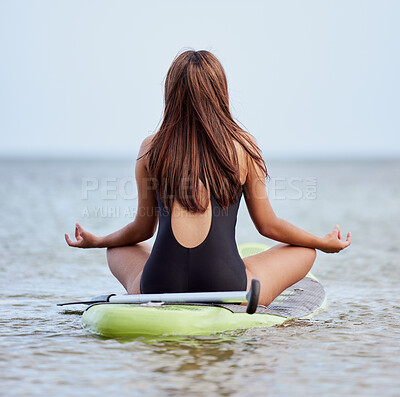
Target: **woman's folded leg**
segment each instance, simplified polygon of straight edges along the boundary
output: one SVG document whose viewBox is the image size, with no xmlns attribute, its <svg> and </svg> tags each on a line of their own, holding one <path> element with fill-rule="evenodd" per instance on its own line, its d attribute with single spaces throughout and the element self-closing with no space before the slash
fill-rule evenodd
<svg viewBox="0 0 400 397">
<path fill-rule="evenodd" d="M 143 269 L 152 249 L 151 245 L 145 242 L 143 242 L 130 246 L 116 247 L 107 249 L 107 259 L 109 267 L 112 273 L 124 287 L 128 294 L 140 294 L 140 281 Z"/>
<path fill-rule="evenodd" d="M 287 288 L 305 277 L 310 270 L 316 258 L 316 253 L 315 249 L 284 244 L 280 243 L 268 250 L 255 255 L 250 256 L 243 259 L 246 269 L 249 289 L 252 277 L 258 279 L 261 284 L 261 288 L 259 304 L 268 305 L 282 292 Z"/>
</svg>

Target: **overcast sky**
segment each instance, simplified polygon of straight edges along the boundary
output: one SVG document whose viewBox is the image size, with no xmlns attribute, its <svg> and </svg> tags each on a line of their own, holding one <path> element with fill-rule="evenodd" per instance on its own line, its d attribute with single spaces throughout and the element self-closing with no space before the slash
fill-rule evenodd
<svg viewBox="0 0 400 397">
<path fill-rule="evenodd" d="M 210 50 L 220 59 L 227 73 L 233 114 L 257 139 L 264 152 L 264 157 L 347 156 L 400 156 L 400 59 L 399 50 L 400 28 L 400 2 L 380 0 L 308 1 L 227 0 L 91 1 L 0 0 L 0 155 L 88 155 L 129 156 L 136 151 L 142 139 L 156 129 L 162 114 L 163 81 L 169 66 L 177 53 L 185 48 Z"/>
</svg>

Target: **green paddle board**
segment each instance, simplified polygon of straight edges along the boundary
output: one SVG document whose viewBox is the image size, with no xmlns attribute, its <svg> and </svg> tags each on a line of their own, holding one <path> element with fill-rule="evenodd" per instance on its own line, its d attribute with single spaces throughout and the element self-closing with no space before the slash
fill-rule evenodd
<svg viewBox="0 0 400 397">
<path fill-rule="evenodd" d="M 326 303 L 326 297 L 323 287 L 313 275 L 309 273 L 305 278 L 282 292 L 268 307 L 259 305 L 254 314 L 246 314 L 246 306 L 235 304 L 196 304 L 184 303 L 180 304 L 156 302 L 137 304 L 102 303 L 90 305 L 83 313 L 82 318 L 83 326 L 93 333 L 107 337 L 124 339 L 142 336 L 204 335 L 241 329 L 279 325 L 291 319 L 313 317 Z M 269 247 L 263 244 L 249 243 L 238 246 L 242 258 L 266 251 Z"/>
</svg>

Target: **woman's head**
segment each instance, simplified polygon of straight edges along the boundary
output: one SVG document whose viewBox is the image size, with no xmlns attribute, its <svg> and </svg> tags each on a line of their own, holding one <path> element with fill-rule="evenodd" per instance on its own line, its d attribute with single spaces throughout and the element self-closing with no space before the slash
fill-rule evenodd
<svg viewBox="0 0 400 397">
<path fill-rule="evenodd" d="M 226 76 L 223 67 L 216 57 L 211 53 L 207 51 L 185 51 L 175 58 L 167 74 L 165 82 L 165 108 L 166 112 L 173 111 L 178 108 L 187 110 L 192 107 L 197 116 L 202 119 L 211 109 L 222 116 L 230 117 L 228 90 Z"/>
<path fill-rule="evenodd" d="M 165 82 L 165 105 L 162 123 L 147 154 L 149 159 L 149 170 L 158 183 L 156 188 L 167 207 L 171 208 L 175 199 L 188 210 L 202 213 L 206 208 L 201 203 L 199 189 L 201 174 L 213 189 L 217 202 L 224 208 L 235 201 L 241 188 L 238 159 L 233 140 L 238 142 L 263 170 L 267 176 L 266 168 L 259 149 L 250 138 L 237 124 L 230 113 L 227 81 L 223 67 L 216 57 L 208 51 L 185 51 L 176 57 L 168 71 Z"/>
</svg>

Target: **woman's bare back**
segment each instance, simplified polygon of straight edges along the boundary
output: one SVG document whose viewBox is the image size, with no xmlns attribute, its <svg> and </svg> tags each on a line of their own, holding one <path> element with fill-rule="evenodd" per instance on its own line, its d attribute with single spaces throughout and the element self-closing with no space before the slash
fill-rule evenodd
<svg viewBox="0 0 400 397">
<path fill-rule="evenodd" d="M 187 248 L 193 248 L 201 244 L 206 238 L 210 230 L 212 219 L 212 207 L 210 201 L 210 189 L 208 185 L 206 187 L 200 179 L 199 184 L 201 201 L 202 205 L 207 205 L 207 210 L 203 213 L 194 213 L 187 210 L 175 200 L 173 204 L 171 218 L 171 225 L 174 236 L 181 245 Z M 239 167 L 241 185 L 243 186 L 245 183 L 247 172 L 247 166 L 246 155 L 243 149 L 239 143 L 235 142 Z"/>
</svg>

